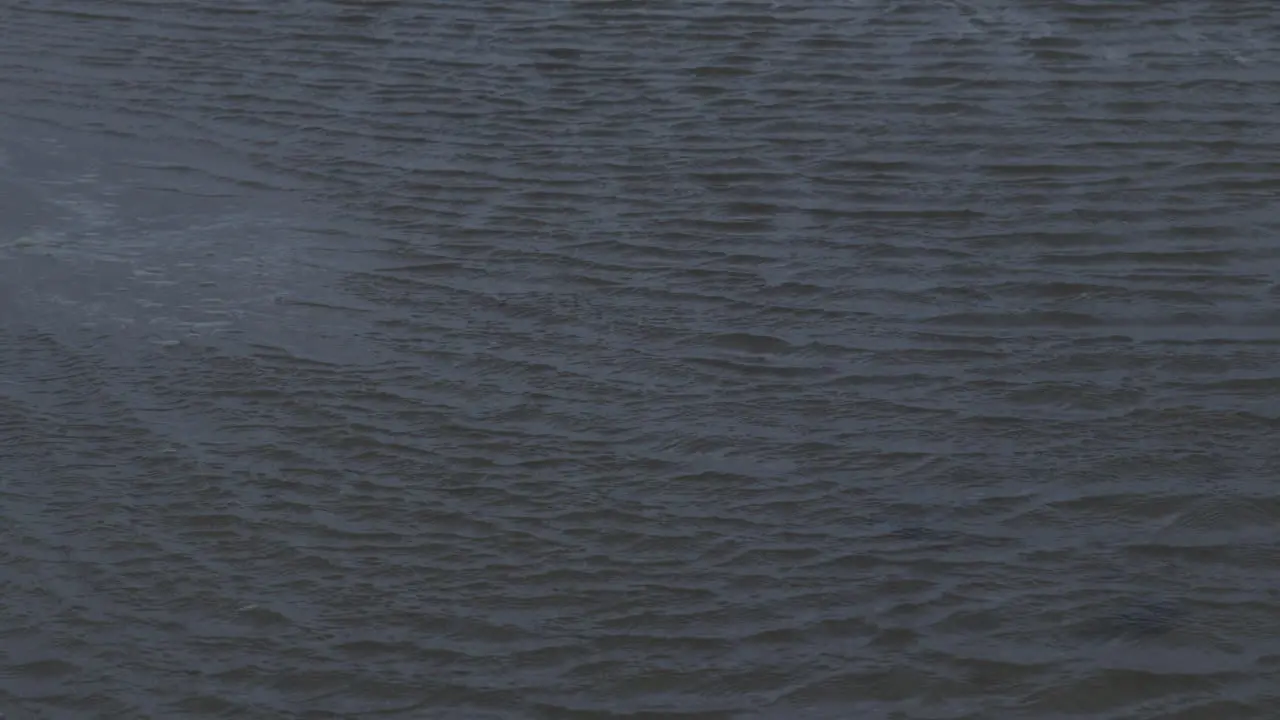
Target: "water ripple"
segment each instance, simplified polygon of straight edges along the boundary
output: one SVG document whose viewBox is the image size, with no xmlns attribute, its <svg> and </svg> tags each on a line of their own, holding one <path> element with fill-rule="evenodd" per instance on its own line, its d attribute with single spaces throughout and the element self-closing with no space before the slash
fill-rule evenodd
<svg viewBox="0 0 1280 720">
<path fill-rule="evenodd" d="M 838 3 L 592 1 L 567 3 L 260 2 L 16 0 L 0 30 L 0 516 L 0 710 L 11 720 L 40 717 L 882 718 L 1266 716 L 1277 672 L 1268 469 L 1275 466 L 1277 373 L 1274 122 L 1276 21 L 1265 4 L 866 0 Z"/>
</svg>

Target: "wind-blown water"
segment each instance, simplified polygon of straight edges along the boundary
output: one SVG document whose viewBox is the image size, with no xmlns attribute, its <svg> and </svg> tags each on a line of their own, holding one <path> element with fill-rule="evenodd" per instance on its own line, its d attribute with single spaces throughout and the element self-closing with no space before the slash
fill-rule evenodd
<svg viewBox="0 0 1280 720">
<path fill-rule="evenodd" d="M 1280 655 L 1273 480 L 1280 426 L 1280 278 L 1276 18 L 1267 3 L 980 0 L 509 3 L 15 0 L 0 10 L 0 713 L 26 718 L 1270 718 Z"/>
</svg>

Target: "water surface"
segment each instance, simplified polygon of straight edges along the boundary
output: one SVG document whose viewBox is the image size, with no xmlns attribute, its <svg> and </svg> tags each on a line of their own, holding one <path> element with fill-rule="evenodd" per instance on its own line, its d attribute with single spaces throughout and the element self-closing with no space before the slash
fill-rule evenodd
<svg viewBox="0 0 1280 720">
<path fill-rule="evenodd" d="M 1280 92 L 1273 8 L 1261 2 L 903 1 L 474 3 L 13 1 L 0 15 L 0 712 L 26 718 L 1176 718 L 1269 717 L 1280 655 L 1275 537 L 1280 338 L 1276 95 Z"/>
</svg>

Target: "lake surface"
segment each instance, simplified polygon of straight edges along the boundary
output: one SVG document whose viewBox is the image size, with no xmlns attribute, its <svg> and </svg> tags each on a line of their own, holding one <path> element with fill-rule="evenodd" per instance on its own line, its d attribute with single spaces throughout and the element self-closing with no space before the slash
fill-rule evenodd
<svg viewBox="0 0 1280 720">
<path fill-rule="evenodd" d="M 1280 684 L 1280 209 L 1280 16 L 1263 1 L 987 0 L 409 2 L 392 0 L 8 0 L 0 10 L 0 710 L 8 720 L 59 718 L 718 719 L 1273 718 Z"/>
</svg>

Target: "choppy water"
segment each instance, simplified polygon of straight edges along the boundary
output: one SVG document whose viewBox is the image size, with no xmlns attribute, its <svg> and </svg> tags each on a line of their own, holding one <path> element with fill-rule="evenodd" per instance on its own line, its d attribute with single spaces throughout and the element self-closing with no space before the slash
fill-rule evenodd
<svg viewBox="0 0 1280 720">
<path fill-rule="evenodd" d="M 0 704 L 7 718 L 1272 718 L 1280 673 L 1280 505 L 1273 490 L 1280 452 L 1280 215 L 1277 18 L 1269 2 L 1047 0 L 714 2 L 710 0 L 514 3 L 8 0 L 0 9 Z"/>
</svg>

